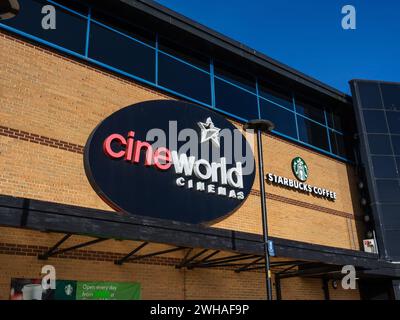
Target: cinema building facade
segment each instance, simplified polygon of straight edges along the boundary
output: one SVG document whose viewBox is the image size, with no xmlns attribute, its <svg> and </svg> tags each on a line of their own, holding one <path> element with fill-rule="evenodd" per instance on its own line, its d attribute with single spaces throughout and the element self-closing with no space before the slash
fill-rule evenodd
<svg viewBox="0 0 400 320">
<path fill-rule="evenodd" d="M 399 299 L 400 257 L 400 174 L 400 85 L 393 83 L 354 80 L 350 82 L 352 93 L 351 97 L 151 1 L 108 1 L 101 5 L 95 2 L 20 0 L 17 16 L 0 21 L 1 60 L 0 156 L 0 299 L 26 297 L 21 288 L 32 279 L 39 279 L 43 265 L 55 266 L 57 280 L 73 283 L 62 287 L 66 295 L 77 289 L 77 298 L 108 298 L 102 283 L 112 288 L 128 285 L 130 299 L 264 299 L 266 295 L 260 197 L 266 196 L 274 299 Z M 258 173 L 240 180 L 240 165 L 220 173 L 214 184 L 206 183 L 203 190 L 191 191 L 186 175 L 167 185 L 161 179 L 179 172 L 160 162 L 158 169 L 146 168 L 146 163 L 134 163 L 135 150 L 128 147 L 144 141 L 137 128 L 155 124 L 163 117 L 162 105 L 169 112 L 174 108 L 174 117 L 187 122 L 199 114 L 199 122 L 192 127 L 217 131 L 223 127 L 241 130 L 249 119 L 268 119 L 276 125 L 272 132 L 262 134 L 266 191 L 261 195 Z M 356 289 L 342 289 L 342 268 L 345 264 L 354 266 L 357 272 Z M 44 29 L 42 8 L 48 4 L 55 8 L 56 28 Z M 153 160 L 174 158 L 174 152 L 153 150 Z M 143 170 L 131 178 L 137 184 L 126 187 L 126 171 Z M 229 214 L 215 220 L 220 198 Z M 128 112 L 135 112 L 135 129 L 130 125 Z M 89 290 L 92 283 L 100 284 L 100 291 Z M 104 130 L 110 140 L 98 140 Z M 206 138 L 218 144 L 213 132 Z M 198 170 L 196 177 L 211 178 Z M 115 149 L 115 139 L 123 149 Z M 112 170 L 114 178 L 104 178 Z M 228 185 L 225 192 L 218 184 Z M 254 151 L 256 166 L 259 159 Z"/>
</svg>

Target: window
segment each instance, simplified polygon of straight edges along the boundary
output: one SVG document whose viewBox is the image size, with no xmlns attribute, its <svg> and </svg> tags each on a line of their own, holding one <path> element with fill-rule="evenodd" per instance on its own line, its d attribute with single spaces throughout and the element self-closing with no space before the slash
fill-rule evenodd
<svg viewBox="0 0 400 320">
<path fill-rule="evenodd" d="M 388 155 L 392 154 L 392 148 L 391 150 L 390 140 L 388 135 L 376 134 L 368 134 L 368 140 L 370 152 L 372 154 L 384 155 Z"/>
<path fill-rule="evenodd" d="M 396 166 L 395 162 L 395 158 L 392 156 L 371 156 L 373 170 L 375 178 L 396 178 L 397 176 Z"/>
<path fill-rule="evenodd" d="M 391 135 L 391 139 L 393 147 L 394 154 L 400 156 L 400 135 Z"/>
<path fill-rule="evenodd" d="M 392 225 L 393 226 L 400 226 L 400 206 L 398 203 L 397 205 L 393 204 L 382 204 L 380 205 L 382 216 L 383 216 L 384 224 L 388 226 Z"/>
<path fill-rule="evenodd" d="M 398 180 L 381 180 L 377 179 L 376 182 L 378 194 L 378 201 L 383 202 L 395 202 L 399 203 L 400 201 L 399 197 L 400 191 L 400 181 Z"/>
<path fill-rule="evenodd" d="M 216 107 L 219 109 L 242 118 L 247 120 L 254 119 L 258 118 L 258 112 L 257 97 L 254 95 L 238 88 L 219 79 L 215 79 L 215 93 Z"/>
<path fill-rule="evenodd" d="M 207 104 L 211 104 L 211 94 L 210 75 L 175 59 L 160 52 L 158 58 L 158 83 L 162 86 Z"/>
<path fill-rule="evenodd" d="M 299 115 L 297 118 L 298 123 L 299 137 L 300 141 L 307 143 L 316 147 L 324 150 L 329 151 L 329 146 L 326 127 L 317 124 Z"/>
<path fill-rule="evenodd" d="M 382 109 L 382 104 L 379 86 L 377 83 L 363 82 L 358 82 L 359 93 L 361 100 L 361 107 L 364 109 Z"/>
<path fill-rule="evenodd" d="M 380 111 L 364 110 L 363 112 L 365 125 L 366 127 L 366 131 L 369 133 L 386 133 L 388 132 L 384 111 Z"/>
<path fill-rule="evenodd" d="M 400 85 L 398 84 L 389 84 L 381 83 L 381 91 L 385 109 L 390 110 L 399 110 L 400 112 Z"/>
<path fill-rule="evenodd" d="M 244 72 L 237 70 L 218 61 L 215 61 L 214 66 L 214 72 L 216 76 L 226 80 L 240 87 L 250 91 L 256 94 L 256 89 L 255 84 L 256 84 L 254 76 L 248 74 Z"/>
<path fill-rule="evenodd" d="M 319 122 L 322 124 L 325 124 L 325 117 L 323 108 L 317 106 L 313 104 L 308 101 L 302 100 L 297 100 L 296 98 L 295 102 L 296 106 L 296 112 L 309 118 Z"/>
<path fill-rule="evenodd" d="M 389 129 L 390 133 L 395 134 L 400 134 L 400 112 L 396 111 L 386 111 L 386 115 L 389 127 Z"/>
<path fill-rule="evenodd" d="M 343 110 L 343 106 L 333 107 L 326 108 L 326 111 L 327 123 L 329 127 L 338 131 L 342 132 L 346 131 L 346 124 L 351 120 L 349 119 L 353 119 L 352 115 L 347 112 Z M 356 124 L 352 124 L 353 126 Z"/>
<path fill-rule="evenodd" d="M 42 29 L 42 20 L 45 15 L 41 13 L 42 7 L 49 4 L 47 1 L 37 0 L 19 0 L 19 2 L 21 9 L 16 17 L 8 20 L 0 21 L 4 24 L 39 38 L 80 54 L 85 54 L 87 19 L 55 5 L 56 13 L 56 29 Z"/>
<path fill-rule="evenodd" d="M 93 10 L 91 17 L 92 22 L 95 21 L 99 23 L 99 24 L 103 24 L 124 34 L 135 39 L 150 45 L 154 47 L 155 45 L 156 33 L 146 30 L 135 24 L 129 21 L 127 21 L 121 18 L 115 17 L 102 11 L 97 10 Z"/>
<path fill-rule="evenodd" d="M 72 10 L 78 12 L 83 15 L 87 16 L 89 11 L 89 7 L 86 4 L 78 2 L 79 1 L 73 0 L 74 1 L 68 0 L 56 0 L 55 2 L 60 5 L 67 7 Z"/>
<path fill-rule="evenodd" d="M 180 44 L 178 44 L 170 40 L 160 36 L 158 46 L 159 50 L 174 56 L 208 72 L 210 71 L 210 58 L 203 55 Z"/>
<path fill-rule="evenodd" d="M 260 80 L 259 83 L 259 95 L 277 104 L 292 110 L 294 110 L 292 95 L 291 93 L 275 86 L 272 84 L 268 83 L 265 81 Z"/>
<path fill-rule="evenodd" d="M 145 80 L 154 82 L 155 78 L 155 50 L 128 37 L 113 31 L 92 21 L 90 31 L 89 57 L 116 68 L 139 77 Z"/>
<path fill-rule="evenodd" d="M 261 118 L 272 121 L 275 125 L 275 131 L 279 132 L 283 134 L 297 139 L 297 135 L 295 118 L 295 114 L 289 111 L 270 102 L 260 98 L 260 108 Z"/>
<path fill-rule="evenodd" d="M 349 137 L 348 137 L 342 134 L 340 134 L 332 130 L 329 130 L 332 153 L 344 158 L 353 159 L 354 157 L 354 153 L 353 155 L 351 145 Z"/>
</svg>

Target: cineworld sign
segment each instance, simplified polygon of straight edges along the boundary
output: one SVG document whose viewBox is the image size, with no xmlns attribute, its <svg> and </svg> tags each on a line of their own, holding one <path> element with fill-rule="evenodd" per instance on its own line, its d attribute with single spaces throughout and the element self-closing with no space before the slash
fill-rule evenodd
<svg viewBox="0 0 400 320">
<path fill-rule="evenodd" d="M 253 184 L 255 175 L 255 164 L 251 143 L 252 135 L 244 136 L 240 130 L 222 116 L 208 109 L 188 103 L 172 100 L 156 100 L 135 104 L 124 108 L 112 114 L 98 125 L 91 134 L 85 146 L 84 163 L 86 174 L 90 183 L 99 196 L 115 210 L 126 213 L 191 223 L 215 222 L 224 218 L 238 209 L 249 194 Z"/>
</svg>

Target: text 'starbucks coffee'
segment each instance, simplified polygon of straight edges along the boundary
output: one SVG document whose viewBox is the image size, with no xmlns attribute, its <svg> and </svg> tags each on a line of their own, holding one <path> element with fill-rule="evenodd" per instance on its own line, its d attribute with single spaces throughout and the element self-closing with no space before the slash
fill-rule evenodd
<svg viewBox="0 0 400 320">
<path fill-rule="evenodd" d="M 133 105 L 120 110 L 111 115 L 98 125 L 87 141 L 84 158 L 86 173 L 90 182 L 100 197 L 117 210 L 133 214 L 193 223 L 207 222 L 221 219 L 239 207 L 250 192 L 254 179 L 254 158 L 249 144 L 239 130 L 223 117 L 207 109 L 187 103 L 168 100 L 156 100 Z"/>
<path fill-rule="evenodd" d="M 274 173 L 266 173 L 266 179 L 268 183 L 274 185 L 287 188 L 301 192 L 307 194 L 311 194 L 318 197 L 333 201 L 337 200 L 337 194 L 333 191 L 322 187 L 314 186 L 306 182 L 308 178 L 309 174 L 309 168 L 305 160 L 300 157 L 296 157 L 292 159 L 291 164 L 292 171 L 296 179 L 289 178 L 274 174 Z"/>
</svg>

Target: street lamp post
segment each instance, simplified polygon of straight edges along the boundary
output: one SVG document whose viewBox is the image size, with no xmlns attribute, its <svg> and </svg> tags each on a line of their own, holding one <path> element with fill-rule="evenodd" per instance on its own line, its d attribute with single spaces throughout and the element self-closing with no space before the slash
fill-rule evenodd
<svg viewBox="0 0 400 320">
<path fill-rule="evenodd" d="M 268 246 L 268 235 L 267 212 L 265 194 L 264 170 L 263 165 L 262 135 L 262 132 L 269 132 L 274 129 L 274 125 L 271 121 L 267 120 L 255 119 L 247 122 L 244 126 L 244 130 L 251 129 L 255 130 L 257 135 L 258 157 L 259 179 L 260 184 L 261 202 L 262 216 L 263 238 L 264 251 L 265 265 L 266 283 L 267 295 L 267 300 L 272 300 L 272 286 L 270 266 L 270 258 Z"/>
</svg>

